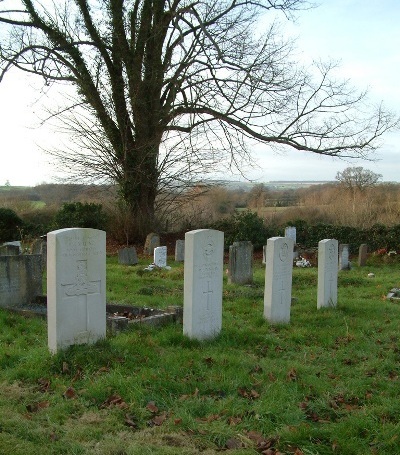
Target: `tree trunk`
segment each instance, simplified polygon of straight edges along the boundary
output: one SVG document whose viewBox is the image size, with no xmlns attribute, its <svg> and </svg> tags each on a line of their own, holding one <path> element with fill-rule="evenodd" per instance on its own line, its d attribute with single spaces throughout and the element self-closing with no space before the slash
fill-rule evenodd
<svg viewBox="0 0 400 455">
<path fill-rule="evenodd" d="M 143 240 L 147 234 L 158 229 L 155 208 L 155 201 L 158 190 L 158 176 L 157 161 L 158 147 L 135 147 L 134 153 L 127 155 L 125 160 L 124 173 L 122 177 L 119 181 L 119 186 L 120 196 L 126 204 L 132 218 L 132 229 L 130 233 L 130 240 Z"/>
</svg>

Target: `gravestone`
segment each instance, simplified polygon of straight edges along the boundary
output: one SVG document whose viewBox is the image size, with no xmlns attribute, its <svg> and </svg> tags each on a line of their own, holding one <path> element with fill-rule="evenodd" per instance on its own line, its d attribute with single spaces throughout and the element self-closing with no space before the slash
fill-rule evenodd
<svg viewBox="0 0 400 455">
<path fill-rule="evenodd" d="M 126 247 L 124 248 L 119 250 L 118 253 L 118 263 L 124 265 L 134 265 L 138 264 L 138 259 L 136 251 L 137 250 L 133 247 Z"/>
<path fill-rule="evenodd" d="M 263 247 L 263 253 L 262 264 L 266 264 L 266 257 L 267 247 L 265 244 Z"/>
<path fill-rule="evenodd" d="M 178 262 L 182 262 L 184 261 L 185 247 L 185 241 L 183 240 L 177 240 L 175 246 L 175 261 Z"/>
<path fill-rule="evenodd" d="M 31 254 L 38 254 L 42 256 L 43 269 L 46 269 L 47 255 L 47 241 L 41 238 L 37 238 L 32 242 L 31 247 Z"/>
<path fill-rule="evenodd" d="M 285 234 L 284 236 L 293 240 L 294 244 L 296 244 L 296 227 L 294 226 L 288 226 L 286 227 L 285 228 Z"/>
<path fill-rule="evenodd" d="M 167 263 L 167 247 L 165 246 L 159 246 L 161 247 L 156 247 L 154 250 L 154 264 L 158 267 L 166 267 Z"/>
<path fill-rule="evenodd" d="M 78 344 L 93 343 L 106 336 L 106 233 L 100 230 L 83 228 L 68 228 L 54 231 L 47 234 L 47 292 L 48 344 L 50 351 L 54 353 L 71 345 Z"/>
<path fill-rule="evenodd" d="M 349 260 L 349 245 L 347 244 L 340 244 L 339 247 L 339 270 L 348 270 L 351 268 Z"/>
<path fill-rule="evenodd" d="M 242 241 L 238 242 L 234 242 L 229 248 L 228 283 L 244 284 L 252 284 L 253 280 L 253 246 L 251 241 Z"/>
<path fill-rule="evenodd" d="M 264 297 L 264 317 L 272 323 L 290 323 L 291 298 L 293 261 L 293 255 L 292 255 L 294 243 L 292 239 L 285 237 L 273 237 L 267 240 L 266 259 L 265 284 Z"/>
<path fill-rule="evenodd" d="M 334 239 L 323 239 L 318 244 L 318 283 L 317 304 L 317 308 L 330 307 L 335 307 L 337 304 L 337 294 L 338 272 L 338 241 Z"/>
<path fill-rule="evenodd" d="M 0 256 L 0 307 L 19 307 L 30 304 L 34 298 L 42 294 L 42 260 L 40 255 L 21 255 L 15 256 Z"/>
<path fill-rule="evenodd" d="M 220 333 L 222 325 L 222 303 L 224 236 L 223 232 L 207 229 L 200 229 L 185 233 L 184 289 L 183 333 L 190 338 L 200 340 L 212 339 Z"/>
<path fill-rule="evenodd" d="M 143 252 L 146 255 L 152 256 L 154 253 L 154 248 L 159 247 L 160 245 L 160 236 L 156 233 L 149 233 L 146 238 L 144 247 Z"/>
<path fill-rule="evenodd" d="M 20 255 L 20 247 L 16 245 L 10 244 L 4 244 L 0 246 L 0 256 L 13 256 Z"/>
<path fill-rule="evenodd" d="M 366 264 L 368 252 L 368 245 L 366 244 L 361 244 L 359 248 L 358 265 L 361 266 L 365 266 Z"/>
</svg>

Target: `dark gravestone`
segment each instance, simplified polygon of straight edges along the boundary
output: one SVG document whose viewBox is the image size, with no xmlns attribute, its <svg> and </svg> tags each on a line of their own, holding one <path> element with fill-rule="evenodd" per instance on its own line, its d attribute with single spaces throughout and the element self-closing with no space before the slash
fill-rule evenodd
<svg viewBox="0 0 400 455">
<path fill-rule="evenodd" d="M 41 255 L 20 255 L 16 256 L 0 256 L 0 307 L 18 307 L 30 304 L 35 297 L 42 294 L 42 259 Z"/>
<path fill-rule="evenodd" d="M 185 245 L 185 241 L 183 240 L 178 240 L 176 241 L 175 250 L 175 261 L 178 262 L 184 262 Z"/>
<path fill-rule="evenodd" d="M 127 247 L 118 251 L 118 260 L 119 264 L 126 265 L 134 265 L 138 264 L 138 259 L 136 251 L 137 250 L 133 247 Z"/>
<path fill-rule="evenodd" d="M 230 246 L 229 251 L 228 281 L 229 283 L 246 284 L 252 284 L 253 280 L 253 244 L 249 241 L 243 241 L 239 242 L 234 242 L 232 246 Z"/>
<path fill-rule="evenodd" d="M 358 263 L 359 266 L 365 266 L 366 264 L 367 258 L 368 248 L 367 244 L 361 244 L 359 248 L 359 252 Z"/>
<path fill-rule="evenodd" d="M 144 247 L 143 253 L 146 255 L 153 256 L 154 252 L 154 248 L 159 247 L 160 245 L 160 236 L 155 233 L 151 233 L 147 235 Z"/>
</svg>

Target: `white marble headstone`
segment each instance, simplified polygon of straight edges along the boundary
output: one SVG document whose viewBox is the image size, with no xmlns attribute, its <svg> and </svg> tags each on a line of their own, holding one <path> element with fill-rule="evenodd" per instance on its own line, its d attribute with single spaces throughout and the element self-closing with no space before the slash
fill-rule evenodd
<svg viewBox="0 0 400 455">
<path fill-rule="evenodd" d="M 291 298 L 292 282 L 293 260 L 293 249 L 294 243 L 292 239 L 285 237 L 273 237 L 267 240 L 266 257 L 265 286 L 264 297 L 264 317 L 272 323 L 290 323 Z"/>
<path fill-rule="evenodd" d="M 175 251 L 175 261 L 178 262 L 184 262 L 185 246 L 185 241 L 183 240 L 176 240 Z"/>
<path fill-rule="evenodd" d="M 184 286 L 184 300 L 183 333 L 190 338 L 201 340 L 211 339 L 219 335 L 222 325 L 222 301 L 224 234 L 220 231 L 204 229 L 187 232 L 185 236 Z"/>
<path fill-rule="evenodd" d="M 339 247 L 339 270 L 349 270 L 350 268 L 349 255 L 349 245 L 347 244 L 340 244 Z"/>
<path fill-rule="evenodd" d="M 337 304 L 337 293 L 338 271 L 338 241 L 334 239 L 323 239 L 318 244 L 318 285 L 317 308 L 330 307 L 335 307 Z"/>
<path fill-rule="evenodd" d="M 166 267 L 167 263 L 167 247 L 165 246 L 162 246 L 154 248 L 154 264 L 158 267 Z"/>
<path fill-rule="evenodd" d="M 294 242 L 295 245 L 296 243 L 296 227 L 294 226 L 288 226 L 286 227 L 285 228 L 285 237 L 291 238 Z"/>
<path fill-rule="evenodd" d="M 54 353 L 71 345 L 78 344 L 93 343 L 106 336 L 106 232 L 98 230 L 83 228 L 68 228 L 47 233 L 47 275 L 48 325 L 48 344 L 50 351 Z"/>
</svg>

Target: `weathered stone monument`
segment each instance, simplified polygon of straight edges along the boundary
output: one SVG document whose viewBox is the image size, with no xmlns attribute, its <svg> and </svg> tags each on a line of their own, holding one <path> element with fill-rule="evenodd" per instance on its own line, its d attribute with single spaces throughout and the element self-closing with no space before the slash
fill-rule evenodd
<svg viewBox="0 0 400 455">
<path fill-rule="evenodd" d="M 368 245 L 366 244 L 361 244 L 359 248 L 358 265 L 361 266 L 365 266 L 366 264 L 367 259 L 368 255 Z"/>
<path fill-rule="evenodd" d="M 10 244 L 5 244 L 0 246 L 0 256 L 13 256 L 20 255 L 20 247 L 16 245 Z"/>
<path fill-rule="evenodd" d="M 266 257 L 265 286 L 264 295 L 264 317 L 272 323 L 290 323 L 291 298 L 293 261 L 293 250 L 294 240 L 286 237 L 273 237 L 267 240 Z"/>
<path fill-rule="evenodd" d="M 253 284 L 253 246 L 251 241 L 241 241 L 239 242 L 234 242 L 229 248 L 228 282 L 230 283 L 243 284 Z"/>
<path fill-rule="evenodd" d="M 222 304 L 224 236 L 223 232 L 206 229 L 201 229 L 188 232 L 185 235 L 184 287 L 183 334 L 192 339 L 203 340 L 215 338 L 220 332 L 222 325 Z"/>
<path fill-rule="evenodd" d="M 42 259 L 43 267 L 44 271 L 46 269 L 47 257 L 47 241 L 42 238 L 37 238 L 32 242 L 31 247 L 31 254 L 37 254 L 41 255 Z"/>
<path fill-rule="evenodd" d="M 178 262 L 182 262 L 184 261 L 185 247 L 185 241 L 183 240 L 177 240 L 175 246 L 175 261 Z"/>
<path fill-rule="evenodd" d="M 334 239 L 323 239 L 318 244 L 318 285 L 317 308 L 330 307 L 335 307 L 337 304 L 337 293 L 338 271 L 338 241 Z"/>
<path fill-rule="evenodd" d="M 351 266 L 350 262 L 349 261 L 349 245 L 347 244 L 340 244 L 339 247 L 339 270 L 350 270 Z"/>
<path fill-rule="evenodd" d="M 78 344 L 93 343 L 106 336 L 106 233 L 100 230 L 81 228 L 68 228 L 54 231 L 47 234 L 47 290 L 48 344 L 50 351 L 54 353 L 71 345 Z"/>
<path fill-rule="evenodd" d="M 165 246 L 162 246 L 154 248 L 154 261 L 153 259 L 154 264 L 158 267 L 166 267 L 167 265 L 167 247 Z"/>
<path fill-rule="evenodd" d="M 122 265 L 134 265 L 138 264 L 138 258 L 136 250 L 134 247 L 126 247 L 124 248 L 119 250 L 118 253 L 118 263 Z"/>
<path fill-rule="evenodd" d="M 154 252 L 154 248 L 155 248 L 160 246 L 160 236 L 156 233 L 149 233 L 146 238 L 144 247 L 143 252 L 146 255 L 153 256 Z"/>
<path fill-rule="evenodd" d="M 14 308 L 30 304 L 34 298 L 42 294 L 42 260 L 40 255 L 11 255 L 9 256 L 0 256 L 0 307 Z"/>
</svg>

